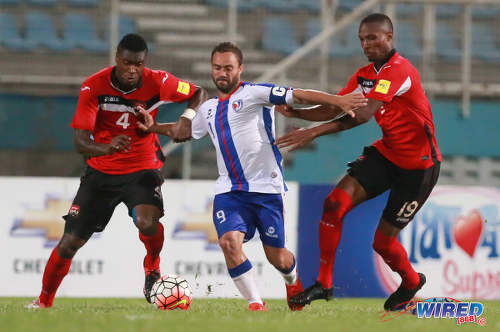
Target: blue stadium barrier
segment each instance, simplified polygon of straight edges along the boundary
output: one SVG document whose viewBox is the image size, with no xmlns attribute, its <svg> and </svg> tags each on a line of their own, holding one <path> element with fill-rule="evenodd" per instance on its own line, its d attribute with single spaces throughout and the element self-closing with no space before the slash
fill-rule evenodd
<svg viewBox="0 0 500 332">
<path fill-rule="evenodd" d="M 27 0 L 27 3 L 31 5 L 41 6 L 46 7 L 54 7 L 57 3 L 58 0 Z"/>
<path fill-rule="evenodd" d="M 285 19 L 279 18 L 269 18 L 264 21 L 263 26 L 262 46 L 264 50 L 287 54 L 290 54 L 296 50 L 300 46 L 297 41 L 294 35 L 294 30 L 291 23 Z"/>
<path fill-rule="evenodd" d="M 125 35 L 131 33 L 137 33 L 138 31 L 137 25 L 135 21 L 128 16 L 124 15 L 120 15 L 119 22 L 118 30 L 119 38 L 120 39 Z M 105 28 L 105 40 L 108 41 L 109 39 L 109 23 L 110 22 L 106 21 Z"/>
<path fill-rule="evenodd" d="M 87 51 L 95 53 L 105 53 L 109 51 L 109 47 L 108 43 L 98 38 L 97 31 L 94 20 L 89 15 L 80 13 L 70 13 L 65 15 L 64 20 L 64 36 L 66 41 L 73 44 L 73 47 L 79 47 Z"/>
<path fill-rule="evenodd" d="M 264 8 L 272 12 L 289 12 L 297 10 L 299 8 L 297 3 L 295 1 L 285 0 L 274 0 L 272 1 L 260 1 L 259 5 Z"/>
<path fill-rule="evenodd" d="M 0 45 L 4 45 L 6 47 L 11 51 L 18 52 L 27 52 L 31 51 L 36 47 L 35 43 L 26 40 L 21 37 L 20 32 L 15 20 L 14 16 L 6 13 L 0 13 Z"/>
<path fill-rule="evenodd" d="M 0 0 L 0 7 L 3 6 L 16 6 L 21 4 L 22 2 L 22 0 Z"/>
<path fill-rule="evenodd" d="M 30 12 L 25 15 L 26 33 L 26 39 L 38 46 L 43 46 L 53 51 L 60 52 L 64 52 L 69 50 L 72 48 L 72 44 L 57 37 L 55 26 L 50 16 L 42 12 Z"/>
<path fill-rule="evenodd" d="M 491 62 L 496 62 L 500 61 L 500 49 L 496 43 L 493 28 L 493 26 L 487 23 L 473 23 L 472 28 L 472 37 L 471 42 L 472 56 L 481 60 Z"/>
</svg>

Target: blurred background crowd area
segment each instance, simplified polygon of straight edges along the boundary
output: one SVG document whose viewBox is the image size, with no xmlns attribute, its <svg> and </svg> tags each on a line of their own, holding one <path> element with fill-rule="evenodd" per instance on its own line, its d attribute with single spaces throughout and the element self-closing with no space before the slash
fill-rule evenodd
<svg viewBox="0 0 500 332">
<path fill-rule="evenodd" d="M 0 0 L 0 176 L 78 176 L 85 165 L 73 148 L 72 131 L 69 126 L 75 110 L 81 83 L 88 76 L 113 62 L 116 42 L 126 33 L 135 32 L 145 36 L 150 48 L 147 65 L 154 69 L 163 69 L 206 88 L 212 96 L 216 94 L 210 76 L 210 51 L 216 43 L 228 40 L 237 41 L 244 53 L 244 80 L 272 82 L 296 87 L 338 91 L 358 68 L 367 63 L 360 46 L 357 32 L 360 19 L 371 12 L 385 12 L 394 20 L 396 49 L 418 68 L 433 108 L 438 142 L 444 157 L 439 184 L 500 185 L 500 29 L 500 0 L 366 0 L 158 0 L 154 1 L 84 0 Z M 286 179 L 304 183 L 335 182 L 345 171 L 346 163 L 360 155 L 363 146 L 370 144 L 382 134 L 373 119 L 367 124 L 347 132 L 320 138 L 307 148 L 284 155 Z M 215 154 L 207 138 L 178 147 L 161 138 L 169 153 L 163 173 L 169 178 L 214 179 L 217 175 Z M 175 121 L 183 109 L 183 105 L 161 106 L 159 121 Z M 301 121 L 285 119 L 277 115 L 277 135 L 299 126 L 311 125 Z"/>
</svg>

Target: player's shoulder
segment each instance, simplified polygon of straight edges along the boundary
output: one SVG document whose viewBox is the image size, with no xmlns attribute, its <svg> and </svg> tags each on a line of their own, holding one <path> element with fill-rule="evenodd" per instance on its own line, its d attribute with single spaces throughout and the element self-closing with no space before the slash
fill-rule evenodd
<svg viewBox="0 0 500 332">
<path fill-rule="evenodd" d="M 410 70 L 412 71 L 416 69 L 410 61 L 398 53 L 397 53 L 389 60 L 388 65 L 390 66 L 394 69 L 403 70 L 407 71 Z"/>
<path fill-rule="evenodd" d="M 258 83 L 245 81 L 243 82 L 242 83 L 242 87 L 246 87 L 250 89 L 255 88 L 263 88 L 261 87 L 271 88 L 275 86 L 274 84 L 270 83 Z"/>
<path fill-rule="evenodd" d="M 207 112 L 211 109 L 216 108 L 218 103 L 218 99 L 217 97 L 213 97 L 213 98 L 208 99 L 199 106 L 198 111 L 199 112 Z"/>
<path fill-rule="evenodd" d="M 93 85 L 101 83 L 104 81 L 110 81 L 111 73 L 114 67 L 110 65 L 110 67 L 103 68 L 103 69 L 93 74 L 85 79 L 84 84 L 85 85 L 90 86 L 88 85 Z"/>
</svg>

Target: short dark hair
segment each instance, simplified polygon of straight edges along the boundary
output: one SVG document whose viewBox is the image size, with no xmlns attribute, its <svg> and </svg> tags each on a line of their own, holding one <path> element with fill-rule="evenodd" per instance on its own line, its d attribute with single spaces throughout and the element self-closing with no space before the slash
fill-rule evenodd
<svg viewBox="0 0 500 332">
<path fill-rule="evenodd" d="M 124 50 L 127 50 L 133 52 L 141 52 L 145 51 L 146 53 L 148 52 L 148 48 L 146 42 L 143 37 L 137 34 L 131 33 L 130 34 L 126 34 L 121 40 L 118 45 L 117 49 L 117 53 L 119 53 Z"/>
<path fill-rule="evenodd" d="M 393 25 L 391 20 L 387 15 L 380 13 L 374 13 L 367 16 L 360 22 L 360 26 L 365 23 L 375 23 L 386 24 L 389 26 L 391 33 L 393 30 Z"/>
<path fill-rule="evenodd" d="M 212 61 L 214 55 L 216 52 L 220 53 L 231 52 L 236 55 L 239 64 L 240 66 L 243 62 L 243 55 L 241 49 L 235 44 L 231 42 L 221 42 L 213 48 L 211 55 L 211 59 Z"/>
</svg>

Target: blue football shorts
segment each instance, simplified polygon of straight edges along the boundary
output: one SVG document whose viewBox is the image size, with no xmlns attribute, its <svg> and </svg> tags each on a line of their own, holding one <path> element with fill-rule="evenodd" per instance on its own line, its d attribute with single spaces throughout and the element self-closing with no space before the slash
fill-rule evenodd
<svg viewBox="0 0 500 332">
<path fill-rule="evenodd" d="M 216 195 L 214 199 L 213 210 L 213 220 L 219 238 L 228 231 L 240 231 L 245 233 L 244 243 L 253 238 L 256 230 L 258 228 L 261 241 L 266 245 L 278 248 L 284 248 L 285 242 L 285 234 L 283 212 L 283 202 L 281 194 L 273 194 L 249 192 L 237 191 L 233 191 Z"/>
</svg>

